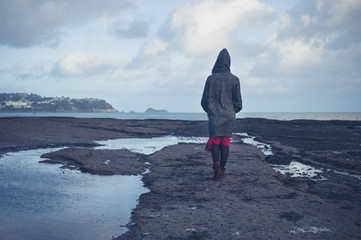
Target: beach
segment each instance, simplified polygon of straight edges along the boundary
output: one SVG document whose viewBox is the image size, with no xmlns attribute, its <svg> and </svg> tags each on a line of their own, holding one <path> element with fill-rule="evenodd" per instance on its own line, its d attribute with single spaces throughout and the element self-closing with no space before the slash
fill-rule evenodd
<svg viewBox="0 0 361 240">
<path fill-rule="evenodd" d="M 61 163 L 63 168 L 74 169 L 97 175 L 142 175 L 142 181 L 150 191 L 141 195 L 137 207 L 133 209 L 127 232 L 115 239 L 359 239 L 361 235 L 361 121 L 326 121 L 304 120 L 281 121 L 256 118 L 237 119 L 234 128 L 225 178 L 219 181 L 212 181 L 212 163 L 210 154 L 204 151 L 204 143 L 184 143 L 167 146 L 148 155 L 124 149 L 97 149 L 98 141 L 113 139 L 157 138 L 166 136 L 204 138 L 208 136 L 207 121 L 167 120 L 125 120 L 102 118 L 40 117 L 0 117 L 0 154 L 23 150 L 53 147 L 65 147 L 62 149 L 42 155 L 44 164 Z M 316 169 L 311 177 L 301 172 L 297 177 L 280 166 L 290 166 L 296 163 L 311 169 Z M 246 144 L 249 135 L 253 140 L 264 145 Z M 104 165 L 106 158 L 111 160 Z"/>
</svg>

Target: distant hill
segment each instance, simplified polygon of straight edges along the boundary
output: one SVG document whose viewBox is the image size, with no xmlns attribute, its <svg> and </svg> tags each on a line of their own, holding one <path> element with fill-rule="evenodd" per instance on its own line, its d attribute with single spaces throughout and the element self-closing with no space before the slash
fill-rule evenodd
<svg viewBox="0 0 361 240">
<path fill-rule="evenodd" d="M 67 97 L 43 97 L 39 95 L 35 94 L 19 93 L 0 93 L 0 112 L 118 112 L 111 105 L 104 100 L 100 99 L 91 98 L 79 99 L 74 99 Z"/>
<path fill-rule="evenodd" d="M 166 110 L 158 110 L 151 108 L 149 108 L 144 112 L 149 113 L 168 113 L 168 111 Z"/>
</svg>

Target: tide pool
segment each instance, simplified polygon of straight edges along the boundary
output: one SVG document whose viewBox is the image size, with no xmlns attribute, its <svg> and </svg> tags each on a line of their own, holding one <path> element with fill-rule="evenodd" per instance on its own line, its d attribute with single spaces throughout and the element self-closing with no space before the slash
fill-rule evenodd
<svg viewBox="0 0 361 240">
<path fill-rule="evenodd" d="M 132 209 L 136 207 L 140 194 L 148 192 L 148 189 L 144 188 L 140 176 L 102 176 L 61 169 L 58 165 L 38 163 L 42 154 L 60 149 L 37 149 L 5 154 L 0 160 L 0 233 L 1 239 L 18 239 L 57 240 L 108 239 L 118 236 L 127 231 L 127 227 L 121 227 L 129 222 Z"/>
</svg>

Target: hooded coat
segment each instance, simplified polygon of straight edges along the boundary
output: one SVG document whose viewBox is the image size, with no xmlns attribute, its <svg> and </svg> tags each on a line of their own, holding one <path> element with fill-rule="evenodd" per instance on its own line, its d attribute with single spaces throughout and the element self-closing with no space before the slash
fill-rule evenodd
<svg viewBox="0 0 361 240">
<path fill-rule="evenodd" d="M 223 49 L 219 54 L 212 70 L 212 74 L 207 78 L 202 96 L 201 105 L 205 112 L 207 113 L 209 121 L 208 125 L 210 137 L 219 137 L 223 136 L 230 137 L 232 134 L 233 126 L 235 119 L 236 113 L 242 109 L 242 102 L 239 79 L 231 73 L 230 68 L 231 59 L 227 49 Z"/>
</svg>

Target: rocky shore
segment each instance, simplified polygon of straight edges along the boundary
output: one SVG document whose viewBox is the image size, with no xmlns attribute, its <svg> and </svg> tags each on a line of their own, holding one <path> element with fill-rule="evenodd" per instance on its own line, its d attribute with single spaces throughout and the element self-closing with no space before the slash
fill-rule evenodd
<svg viewBox="0 0 361 240">
<path fill-rule="evenodd" d="M 261 119 L 238 119 L 233 133 L 245 133 L 254 136 L 256 140 L 270 145 L 273 155 L 267 156 L 257 147 L 245 144 L 244 134 L 234 135 L 230 150 L 230 155 L 226 170 L 226 177 L 220 181 L 212 181 L 211 156 L 204 151 L 204 144 L 184 143 L 166 147 L 149 155 L 135 153 L 125 149 L 117 150 L 94 149 L 96 140 L 127 138 L 149 138 L 169 135 L 187 137 L 207 137 L 207 121 L 149 120 L 87 119 L 73 118 L 19 118 L 0 118 L 0 154 L 19 150 L 59 146 L 67 147 L 61 150 L 43 155 L 44 163 L 61 163 L 66 168 L 77 168 L 84 172 L 106 175 L 121 174 L 142 174 L 148 169 L 149 173 L 143 174 L 143 182 L 150 192 L 140 196 L 138 207 L 133 210 L 131 219 L 127 226 L 130 230 L 116 239 L 360 239 L 361 233 L 361 121 L 311 121 L 307 120 L 281 121 Z M 294 161 L 314 167 L 321 171 L 316 178 L 302 177 L 293 177 L 289 174 L 281 174 L 273 169 L 274 164 L 289 164 Z M 106 165 L 104 159 L 111 159 Z"/>
</svg>

